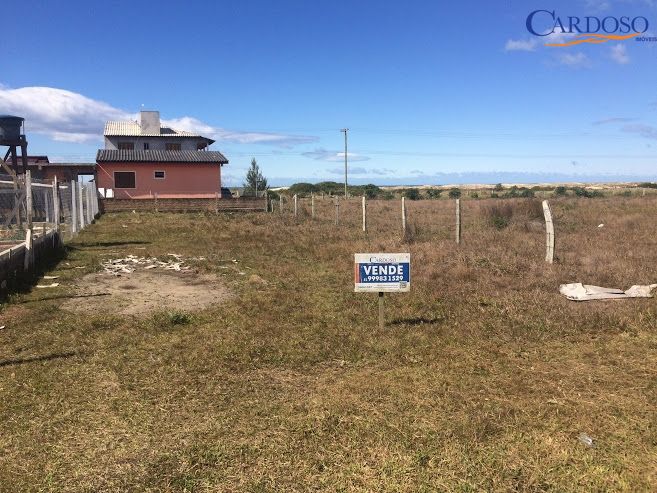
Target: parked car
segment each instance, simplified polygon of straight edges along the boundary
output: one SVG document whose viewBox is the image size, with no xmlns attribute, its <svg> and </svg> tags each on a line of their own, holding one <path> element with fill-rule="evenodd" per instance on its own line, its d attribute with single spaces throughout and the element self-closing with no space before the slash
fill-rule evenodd
<svg viewBox="0 0 657 493">
<path fill-rule="evenodd" d="M 222 200 L 223 199 L 229 199 L 233 198 L 232 194 L 229 188 L 225 187 L 221 187 L 220 192 Z"/>
</svg>

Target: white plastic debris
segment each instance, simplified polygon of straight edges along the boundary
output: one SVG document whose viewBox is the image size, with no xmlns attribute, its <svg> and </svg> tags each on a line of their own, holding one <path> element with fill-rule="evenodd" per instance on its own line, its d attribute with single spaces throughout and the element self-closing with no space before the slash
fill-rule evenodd
<svg viewBox="0 0 657 493">
<path fill-rule="evenodd" d="M 603 228 L 604 226 L 604 224 L 602 223 L 598 225 L 598 228 Z"/>
<path fill-rule="evenodd" d="M 35 287 L 40 288 L 53 288 L 59 286 L 59 283 L 52 283 L 49 285 L 38 285 Z"/>
<path fill-rule="evenodd" d="M 53 276 L 47 275 L 42 277 L 44 278 L 42 279 L 48 280 L 52 280 L 57 279 L 60 277 L 58 276 Z"/>
<path fill-rule="evenodd" d="M 594 440 L 594 439 L 587 434 L 582 432 L 580 434 L 578 438 L 580 442 L 586 446 L 591 448 L 595 447 Z"/>
<path fill-rule="evenodd" d="M 117 276 L 124 274 L 130 274 L 140 268 L 144 270 L 149 270 L 159 268 L 166 270 L 183 271 L 189 270 L 191 267 L 184 265 L 185 261 L 181 255 L 175 254 L 167 254 L 174 258 L 166 261 L 162 261 L 154 257 L 141 257 L 134 255 L 129 255 L 123 258 L 107 260 L 101 263 L 105 273 Z"/>
<path fill-rule="evenodd" d="M 570 300 L 577 301 L 635 298 L 643 297 L 645 298 L 652 297 L 652 291 L 657 288 L 657 284 L 645 285 L 635 285 L 624 291 L 620 289 L 612 288 L 608 288 L 590 285 L 585 285 L 580 283 L 561 284 L 559 289 L 560 293 Z"/>
</svg>

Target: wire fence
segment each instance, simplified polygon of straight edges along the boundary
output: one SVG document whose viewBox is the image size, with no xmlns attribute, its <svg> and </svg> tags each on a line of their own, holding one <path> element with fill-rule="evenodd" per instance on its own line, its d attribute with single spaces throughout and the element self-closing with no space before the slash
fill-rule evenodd
<svg viewBox="0 0 657 493">
<path fill-rule="evenodd" d="M 348 231 L 370 239 L 401 238 L 408 241 L 425 242 L 451 242 L 483 248 L 492 242 L 498 245 L 513 244 L 542 255 L 550 263 L 556 258 L 573 263 L 587 261 L 605 263 L 603 256 L 605 249 L 599 245 L 621 244 L 626 256 L 641 257 L 657 248 L 657 238 L 654 234 L 654 211 L 657 207 L 657 194 L 639 194 L 628 196 L 616 194 L 600 198 L 554 197 L 544 200 L 536 198 L 436 199 L 417 200 L 348 198 L 323 196 L 307 197 L 282 196 L 270 201 L 268 209 L 272 215 L 329 231 L 334 228 L 342 234 Z"/>
<path fill-rule="evenodd" d="M 99 212 L 98 194 L 94 182 L 84 184 L 74 181 L 62 183 L 56 179 L 50 180 L 32 179 L 29 171 L 24 175 L 13 176 L 6 174 L 0 174 L 0 247 L 5 248 L 26 241 L 28 230 L 34 238 L 56 231 L 62 238 L 71 238 L 94 220 Z"/>
</svg>

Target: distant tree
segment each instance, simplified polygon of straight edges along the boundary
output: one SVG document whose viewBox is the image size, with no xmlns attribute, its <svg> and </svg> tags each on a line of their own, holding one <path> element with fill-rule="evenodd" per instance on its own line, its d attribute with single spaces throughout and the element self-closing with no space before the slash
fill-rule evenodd
<svg viewBox="0 0 657 493">
<path fill-rule="evenodd" d="M 412 189 L 408 189 L 404 190 L 403 195 L 410 200 L 420 200 L 422 197 L 418 189 L 414 188 L 410 188 Z"/>
<path fill-rule="evenodd" d="M 493 189 L 495 191 L 503 191 L 504 189 L 503 185 L 500 183 L 497 183 Z"/>
<path fill-rule="evenodd" d="M 441 191 L 442 190 L 438 189 L 431 188 L 427 190 L 427 196 L 432 199 L 436 199 L 440 198 L 441 192 Z"/>
<path fill-rule="evenodd" d="M 453 199 L 460 198 L 461 196 L 461 192 L 459 188 L 453 188 L 449 190 L 448 196 Z"/>
<path fill-rule="evenodd" d="M 367 197 L 365 198 L 373 199 L 378 197 L 382 192 L 382 190 L 377 186 L 373 184 L 368 184 L 362 187 L 361 188 L 362 194 L 363 194 Z"/>
<path fill-rule="evenodd" d="M 554 190 L 554 195 L 557 196 L 565 196 L 567 195 L 567 191 L 566 187 L 562 186 L 557 186 Z"/>
<path fill-rule="evenodd" d="M 289 187 L 288 191 L 293 195 L 295 194 L 302 195 L 306 196 L 312 193 L 316 193 L 320 190 L 317 186 L 310 183 L 300 182 L 301 183 L 296 183 Z"/>
<path fill-rule="evenodd" d="M 262 174 L 255 158 L 253 158 L 250 166 L 247 172 L 246 179 L 243 185 L 244 188 L 243 195 L 255 195 L 257 190 L 258 193 L 267 190 L 267 179 Z"/>
</svg>

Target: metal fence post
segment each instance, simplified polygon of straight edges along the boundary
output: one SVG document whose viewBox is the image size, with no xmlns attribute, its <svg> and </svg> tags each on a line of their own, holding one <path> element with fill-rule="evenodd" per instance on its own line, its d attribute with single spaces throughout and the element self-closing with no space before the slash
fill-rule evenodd
<svg viewBox="0 0 657 493">
<path fill-rule="evenodd" d="M 406 233 L 406 220 L 407 222 L 406 213 L 405 197 L 401 197 L 401 203 L 402 223 L 402 227 L 403 233 Z"/>
<path fill-rule="evenodd" d="M 364 195 L 362 198 L 362 228 L 363 232 L 367 232 L 367 228 L 366 207 L 366 198 Z"/>
</svg>

